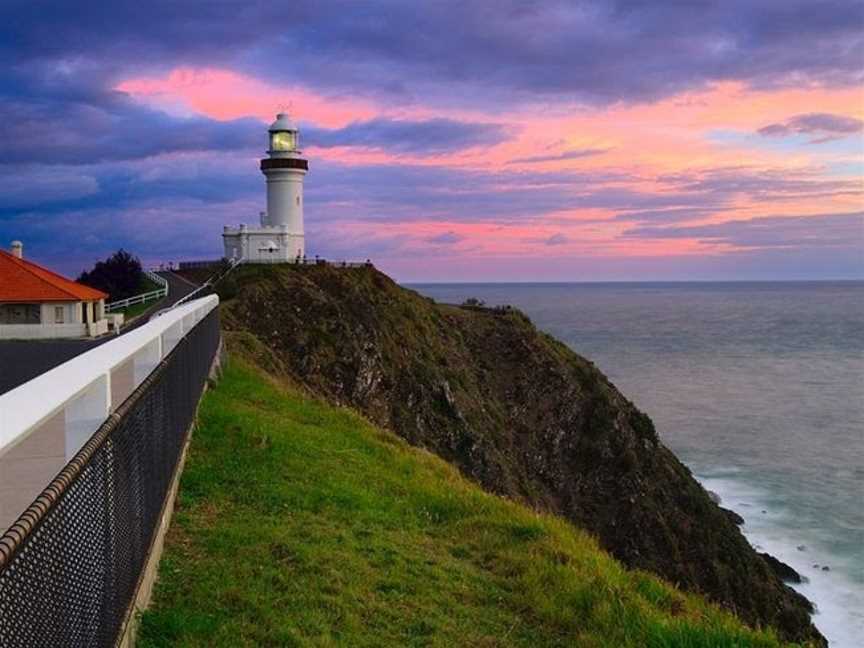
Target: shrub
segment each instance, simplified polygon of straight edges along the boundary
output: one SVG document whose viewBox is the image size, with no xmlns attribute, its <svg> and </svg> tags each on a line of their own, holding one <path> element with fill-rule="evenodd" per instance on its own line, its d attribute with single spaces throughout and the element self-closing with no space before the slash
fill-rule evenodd
<svg viewBox="0 0 864 648">
<path fill-rule="evenodd" d="M 127 298 L 140 293 L 143 276 L 142 267 L 139 259 L 121 248 L 106 260 L 97 262 L 92 270 L 83 272 L 78 278 L 78 282 L 108 293 L 110 302 Z"/>
</svg>

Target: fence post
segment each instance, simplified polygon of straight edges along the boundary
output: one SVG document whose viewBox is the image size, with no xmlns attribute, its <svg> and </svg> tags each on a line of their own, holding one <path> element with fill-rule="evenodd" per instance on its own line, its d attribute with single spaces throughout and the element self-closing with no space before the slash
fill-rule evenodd
<svg viewBox="0 0 864 648">
<path fill-rule="evenodd" d="M 107 417 L 110 412 L 111 398 L 110 373 L 106 373 L 101 375 L 88 386 L 84 392 L 66 406 L 65 411 L 65 432 L 66 460 L 70 461 Z"/>
</svg>

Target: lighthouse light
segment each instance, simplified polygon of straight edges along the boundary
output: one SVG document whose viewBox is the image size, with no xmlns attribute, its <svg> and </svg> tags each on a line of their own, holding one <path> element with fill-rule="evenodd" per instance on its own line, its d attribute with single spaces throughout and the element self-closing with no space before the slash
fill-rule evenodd
<svg viewBox="0 0 864 648">
<path fill-rule="evenodd" d="M 271 150 L 276 151 L 289 151 L 296 150 L 296 133 L 289 131 L 278 131 L 271 133 Z"/>
</svg>

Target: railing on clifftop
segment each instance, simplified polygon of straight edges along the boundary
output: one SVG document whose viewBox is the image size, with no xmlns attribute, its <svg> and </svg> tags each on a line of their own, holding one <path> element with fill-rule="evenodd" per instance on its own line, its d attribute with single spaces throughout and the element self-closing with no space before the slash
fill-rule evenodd
<svg viewBox="0 0 864 648">
<path fill-rule="evenodd" d="M 11 499 L 16 518 L 0 540 L 0 647 L 9 648 L 40 646 L 114 646 L 129 614 L 201 394 L 219 346 L 218 298 L 213 295 L 193 301 L 67 362 L 0 397 L 0 504 L 4 499 L 3 480 L 19 486 L 26 485 L 28 473 L 46 465 L 52 472 L 30 506 L 20 513 L 21 492 Z M 50 469 L 59 460 L 62 469 Z M 7 526 L 0 518 L 0 531 Z"/>
<path fill-rule="evenodd" d="M 287 261 L 275 258 L 271 259 L 257 259 L 249 263 L 263 264 L 316 265 L 323 265 L 340 268 L 354 268 L 369 267 L 373 266 L 371 260 L 359 261 L 335 260 L 330 260 L 315 256 L 317 257 L 300 257 Z"/>
<path fill-rule="evenodd" d="M 286 261 L 280 258 L 258 259 L 247 262 L 257 264 L 275 264 L 316 265 L 327 265 L 335 267 L 355 268 L 371 266 L 373 265 L 372 261 L 368 259 L 363 261 L 331 260 L 315 256 L 317 257 L 300 257 Z M 184 261 L 179 262 L 178 267 L 181 270 L 185 270 L 215 267 L 225 263 L 227 259 L 221 259 L 217 260 L 206 260 Z M 238 259 L 237 262 L 242 262 L 246 259 Z"/>
</svg>

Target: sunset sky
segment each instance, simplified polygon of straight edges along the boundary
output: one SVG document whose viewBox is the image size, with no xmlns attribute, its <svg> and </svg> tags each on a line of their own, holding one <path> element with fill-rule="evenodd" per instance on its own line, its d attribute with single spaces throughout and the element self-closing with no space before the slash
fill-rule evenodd
<svg viewBox="0 0 864 648">
<path fill-rule="evenodd" d="M 72 275 L 122 245 L 148 263 L 220 257 L 222 224 L 254 223 L 265 204 L 264 179 L 257 167 L 266 147 L 266 126 L 285 104 L 300 123 L 302 147 L 310 162 L 305 211 L 308 253 L 336 259 L 367 259 L 402 281 L 539 281 L 864 278 L 864 5 L 861 1 L 575 2 L 480 1 L 380 2 L 22 2 L 5 0 L 0 9 L 0 245 L 23 239 L 26 256 Z"/>
</svg>

